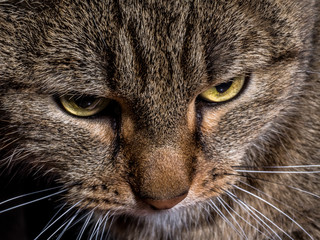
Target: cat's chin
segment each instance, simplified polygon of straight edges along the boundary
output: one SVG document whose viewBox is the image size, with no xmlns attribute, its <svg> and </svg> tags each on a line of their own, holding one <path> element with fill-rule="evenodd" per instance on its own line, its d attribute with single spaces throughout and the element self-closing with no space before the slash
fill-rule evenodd
<svg viewBox="0 0 320 240">
<path fill-rule="evenodd" d="M 113 208 L 106 210 L 101 210 L 95 211 L 95 216 L 99 218 L 102 216 L 113 216 L 116 218 L 134 218 L 147 219 L 150 221 L 156 221 L 163 218 L 168 219 L 178 215 L 186 215 L 191 209 L 196 208 L 201 208 L 205 203 L 196 203 L 192 204 L 188 203 L 184 203 L 182 202 L 171 208 L 165 209 L 156 209 L 149 205 L 145 204 L 139 204 L 134 207 L 120 207 Z"/>
<path fill-rule="evenodd" d="M 153 207 L 147 206 L 143 208 L 132 209 L 134 210 L 127 211 L 127 214 L 138 217 L 156 217 L 161 216 L 174 214 L 178 212 L 183 211 L 188 207 L 184 206 L 175 206 L 169 209 L 164 209 L 158 210 L 160 209 L 154 209 Z"/>
<path fill-rule="evenodd" d="M 181 207 L 173 207 L 175 208 L 161 210 L 157 210 L 150 208 L 151 209 L 144 208 L 146 209 L 138 209 L 123 211 L 121 213 L 117 213 L 117 212 L 114 214 L 121 216 L 128 216 L 136 218 L 154 218 L 161 217 L 174 214 L 178 212 L 183 211 L 182 209 L 184 209 Z"/>
<path fill-rule="evenodd" d="M 212 219 L 213 216 L 209 217 L 208 215 L 210 212 L 207 208 L 205 203 L 196 203 L 188 205 L 179 204 L 170 209 L 158 210 L 146 207 L 145 208 L 127 209 L 110 209 L 110 211 L 95 212 L 95 222 L 98 223 L 107 219 L 106 224 L 106 229 L 110 229 L 109 235 L 114 236 L 124 236 L 130 232 L 134 232 L 139 236 L 145 235 L 150 237 L 146 239 L 153 239 L 152 235 L 156 233 L 161 234 L 169 233 L 175 229 L 183 229 L 187 226 L 191 226 L 195 225 L 204 218 L 207 219 Z M 136 239 L 144 239 L 140 237 Z"/>
<path fill-rule="evenodd" d="M 175 214 L 180 213 L 187 210 L 188 208 L 192 208 L 192 206 L 187 206 L 183 204 L 179 204 L 171 208 L 158 210 L 146 204 L 142 206 L 140 205 L 136 207 L 128 208 L 119 208 L 111 209 L 108 211 L 99 211 L 98 215 L 104 215 L 110 213 L 115 215 L 116 216 L 128 216 L 136 218 L 141 218 L 139 217 L 145 218 L 162 217 Z"/>
</svg>

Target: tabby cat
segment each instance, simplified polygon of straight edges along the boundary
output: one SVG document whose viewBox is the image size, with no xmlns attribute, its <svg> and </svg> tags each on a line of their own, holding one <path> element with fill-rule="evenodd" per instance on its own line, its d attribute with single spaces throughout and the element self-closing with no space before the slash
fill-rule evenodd
<svg viewBox="0 0 320 240">
<path fill-rule="evenodd" d="M 1 139 L 0 239 L 160 239 L 164 240 L 293 239 L 320 239 L 319 183 L 320 163 L 320 99 L 320 69 L 319 0 L 243 0 L 181 1 L 147 0 L 143 1 L 81 0 L 1 0 L 0 5 L 0 109 Z"/>
</svg>

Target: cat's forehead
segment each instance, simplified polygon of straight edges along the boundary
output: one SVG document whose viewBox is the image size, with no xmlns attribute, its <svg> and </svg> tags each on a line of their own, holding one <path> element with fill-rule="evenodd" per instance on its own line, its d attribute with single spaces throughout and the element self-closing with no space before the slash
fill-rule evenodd
<svg viewBox="0 0 320 240">
<path fill-rule="evenodd" d="M 18 24 L 20 35 L 24 35 L 28 42 L 21 46 L 21 51 L 30 51 L 30 55 L 26 55 L 26 62 L 30 61 L 31 56 L 35 76 L 31 77 L 34 85 L 64 93 L 72 90 L 84 93 L 102 95 L 111 91 L 119 94 L 139 96 L 144 93 L 163 95 L 170 91 L 169 95 L 174 96 L 178 93 L 186 100 L 210 85 L 225 81 L 237 75 L 251 71 L 269 63 L 274 58 L 285 56 L 294 56 L 294 51 L 298 51 L 302 43 L 299 33 L 308 23 L 308 1 L 269 1 L 265 4 L 266 0 L 252 1 L 99 1 L 57 1 L 42 1 L 49 7 L 35 14 L 15 12 L 11 15 Z M 274 19 L 280 18 L 280 14 L 286 14 L 286 18 L 275 25 Z M 33 33 L 26 29 L 33 28 Z"/>
<path fill-rule="evenodd" d="M 150 88 L 156 88 L 155 92 L 168 90 L 169 85 L 171 90 L 176 85 L 181 85 L 180 90 L 198 89 L 203 84 L 208 84 L 209 80 L 207 74 L 209 70 L 217 72 L 227 70 L 219 65 L 227 60 L 231 63 L 238 50 L 234 43 L 242 41 L 247 32 L 246 28 L 241 26 L 240 22 L 246 21 L 246 8 L 235 6 L 231 1 L 227 2 L 167 1 L 121 1 L 77 3 L 73 0 L 70 6 L 62 5 L 63 11 L 59 11 L 59 16 L 54 18 L 59 25 L 57 31 L 53 32 L 51 37 L 55 48 L 66 48 L 67 44 L 69 52 L 75 58 L 88 59 L 92 57 L 101 61 L 98 66 L 109 74 L 106 78 L 108 83 L 114 90 L 121 89 L 129 90 L 131 86 L 135 86 L 134 91 Z M 233 48 L 233 51 L 228 51 L 228 48 Z M 63 27 L 68 30 L 62 32 Z"/>
</svg>

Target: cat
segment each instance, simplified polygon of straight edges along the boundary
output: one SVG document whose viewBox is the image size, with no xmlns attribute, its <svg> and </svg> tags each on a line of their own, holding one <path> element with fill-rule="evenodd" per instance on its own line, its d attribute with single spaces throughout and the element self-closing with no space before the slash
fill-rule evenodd
<svg viewBox="0 0 320 240">
<path fill-rule="evenodd" d="M 2 0 L 0 4 L 0 125 L 1 186 L 0 199 L 1 239 L 174 239 L 320 239 L 319 185 L 320 135 L 320 114 L 319 85 L 320 73 L 319 0 L 280 0 L 160 1 L 54 0 L 50 1 Z"/>
</svg>

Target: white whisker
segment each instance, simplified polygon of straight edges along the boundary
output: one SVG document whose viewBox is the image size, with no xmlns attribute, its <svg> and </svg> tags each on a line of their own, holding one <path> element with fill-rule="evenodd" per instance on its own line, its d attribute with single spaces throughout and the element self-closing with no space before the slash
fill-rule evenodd
<svg viewBox="0 0 320 240">
<path fill-rule="evenodd" d="M 292 166 L 264 166 L 261 168 L 280 168 L 278 169 L 284 168 L 282 169 L 291 168 L 316 168 L 320 167 L 320 165 L 294 165 Z"/>
<path fill-rule="evenodd" d="M 67 221 L 68 223 L 61 233 L 60 234 L 56 240 L 60 240 L 63 235 L 68 229 L 69 227 L 75 219 L 79 214 L 81 211 L 81 209 L 78 209 L 74 216 L 69 220 Z"/>
<path fill-rule="evenodd" d="M 300 215 L 302 214 L 294 208 L 275 198 L 256 188 L 252 186 L 251 185 L 239 180 L 239 182 L 251 188 L 264 195 L 268 197 L 276 202 L 277 202 L 285 206 L 289 209 L 291 209 Z"/>
<path fill-rule="evenodd" d="M 96 209 L 94 209 L 90 211 L 89 215 L 86 220 L 81 229 L 78 235 L 76 240 L 80 240 L 82 237 L 84 233 L 84 232 L 88 225 L 94 213 L 94 210 Z"/>
<path fill-rule="evenodd" d="M 108 230 L 106 234 L 106 238 L 108 236 L 112 226 L 114 219 L 114 214 L 112 214 L 111 217 L 112 218 L 111 221 L 110 226 L 109 224 Z"/>
<path fill-rule="evenodd" d="M 239 182 L 251 188 L 264 195 L 283 205 L 287 207 L 292 209 L 292 207 L 282 202 L 277 199 L 276 199 L 273 197 L 258 189 L 252 186 L 251 185 L 239 180 Z"/>
<path fill-rule="evenodd" d="M 320 171 L 266 171 L 250 170 L 235 170 L 236 172 L 245 173 L 258 173 L 275 174 L 307 174 L 316 173 L 320 173 Z"/>
<path fill-rule="evenodd" d="M 276 224 L 262 213 L 255 208 L 251 206 L 247 206 L 251 209 L 265 219 L 269 222 L 279 230 L 286 235 L 289 239 L 294 240 L 291 236 Z M 281 239 L 281 238 L 277 233 L 276 235 Z M 275 233 L 274 230 L 273 232 Z"/>
<path fill-rule="evenodd" d="M 36 240 L 44 233 L 59 220 L 65 215 L 78 205 L 82 202 L 82 200 L 80 201 L 75 204 L 62 214 L 54 221 L 52 223 L 42 230 L 38 236 L 33 239 Z"/>
<path fill-rule="evenodd" d="M 244 237 L 242 235 L 234 225 L 234 224 L 229 221 L 229 220 L 222 212 L 215 203 L 211 200 L 210 201 L 210 206 L 213 207 L 213 208 L 218 214 L 232 229 L 237 232 L 238 235 L 242 238 Z"/>
<path fill-rule="evenodd" d="M 247 224 L 257 231 L 262 234 L 266 237 L 268 237 L 267 235 L 254 226 L 249 222 L 245 219 L 239 214 L 226 202 L 220 197 L 218 197 L 218 200 L 223 202 L 222 203 L 226 206 L 235 214 Z M 232 200 L 234 201 L 233 198 Z"/>
<path fill-rule="evenodd" d="M 298 188 L 293 186 L 280 183 L 275 182 L 265 179 L 258 178 L 254 178 L 255 180 L 264 182 L 265 183 L 269 183 L 282 186 L 290 188 L 294 190 L 302 192 L 310 195 L 317 198 L 320 198 L 320 196 L 314 193 Z M 251 178 L 248 176 L 240 175 L 236 175 L 238 176 L 246 178 Z"/>
<path fill-rule="evenodd" d="M 311 192 L 298 188 L 291 186 L 288 185 L 287 187 L 301 192 L 308 194 L 312 196 L 320 199 L 320 196 Z"/>
<path fill-rule="evenodd" d="M 94 236 L 98 233 L 99 227 L 100 226 L 101 226 L 102 219 L 101 215 L 98 220 L 97 220 L 95 225 L 93 229 L 89 238 L 90 240 L 93 239 Z"/>
<path fill-rule="evenodd" d="M 271 227 L 252 210 L 249 205 L 242 201 L 235 195 L 232 193 L 228 191 L 225 191 L 230 198 L 235 202 L 252 217 L 263 229 L 267 231 L 267 232 L 272 238 L 272 235 L 269 230 L 271 230 L 277 238 L 281 240 L 281 238 Z M 284 231 L 275 224 L 268 218 L 265 215 L 264 218 L 279 229 L 286 234 Z M 268 228 L 267 230 L 265 227 L 265 226 Z M 292 239 L 290 236 L 288 237 Z M 252 208 L 254 209 L 253 206 Z"/>
<path fill-rule="evenodd" d="M 10 165 L 14 158 L 17 159 L 21 159 L 28 156 L 31 153 L 26 154 L 22 156 L 20 155 L 26 150 L 23 148 L 16 147 L 13 151 L 11 155 L 1 160 L 0 161 L 1 162 L 5 163 L 7 166 L 11 166 Z"/>
<path fill-rule="evenodd" d="M 306 70 L 308 71 L 297 71 L 300 72 L 305 73 L 303 72 L 307 73 L 316 74 L 320 74 L 320 72 L 310 71 Z"/>
<path fill-rule="evenodd" d="M 262 198 L 250 192 L 235 185 L 231 185 L 235 188 L 252 196 L 262 201 L 276 210 L 281 213 L 289 219 L 295 224 L 304 232 L 312 239 L 314 238 L 298 223 L 291 217 L 275 206 Z"/>
<path fill-rule="evenodd" d="M 293 165 L 291 166 L 287 165 L 285 166 L 233 166 L 231 167 L 238 168 L 263 168 L 278 169 L 282 169 L 299 168 L 316 168 L 320 167 L 320 165 Z"/>
<path fill-rule="evenodd" d="M 54 231 L 47 239 L 47 240 L 51 239 L 59 230 L 65 226 L 68 222 L 63 223 L 56 231 Z"/>
<path fill-rule="evenodd" d="M 42 231 L 50 225 L 51 223 L 55 218 L 62 210 L 63 209 L 64 209 L 67 204 L 68 203 L 64 203 L 60 208 L 54 215 L 42 230 Z"/>
<path fill-rule="evenodd" d="M 0 215 L 1 214 L 8 211 L 24 206 L 29 204 L 43 200 L 59 194 L 67 191 L 66 189 L 64 190 L 62 190 L 58 192 L 48 195 L 44 197 L 39 198 L 31 201 L 25 202 L 27 203 L 20 204 L 10 208 L 8 208 L 4 210 L 0 211 Z M 8 199 L 7 201 L 9 201 Z"/>
<path fill-rule="evenodd" d="M 243 235 L 245 239 L 249 239 L 248 238 L 244 231 L 236 219 L 230 212 L 226 207 L 222 201 L 221 202 L 220 197 L 217 197 L 217 199 L 221 205 L 228 213 L 235 222 L 239 228 L 242 233 L 242 237 Z"/>
<path fill-rule="evenodd" d="M 101 237 L 100 240 L 103 240 L 103 238 L 107 222 L 109 218 L 108 216 L 110 212 L 109 210 L 105 215 L 102 221 L 104 222 L 103 228 L 101 233 Z"/>
<path fill-rule="evenodd" d="M 80 222 L 90 214 L 90 212 L 89 212 L 85 214 L 81 217 L 69 227 L 69 229 L 73 227 Z"/>
<path fill-rule="evenodd" d="M 20 195 L 9 199 L 2 202 L 0 202 L 0 205 L 2 205 L 8 202 L 21 198 L 37 194 L 53 190 L 60 188 L 62 187 L 52 187 L 54 188 L 50 188 L 42 190 L 29 193 Z"/>
</svg>

